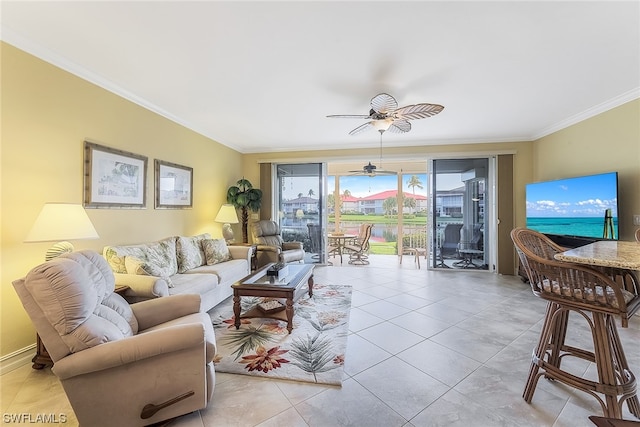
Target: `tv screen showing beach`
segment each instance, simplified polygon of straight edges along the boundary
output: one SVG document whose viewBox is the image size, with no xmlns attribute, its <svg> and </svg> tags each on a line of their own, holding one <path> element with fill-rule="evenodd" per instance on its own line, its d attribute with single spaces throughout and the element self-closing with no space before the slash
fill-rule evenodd
<svg viewBox="0 0 640 427">
<path fill-rule="evenodd" d="M 560 180 L 526 184 L 526 227 L 546 234 L 564 235 L 583 237 L 617 239 L 618 235 L 617 176 L 617 172 L 564 179 Z"/>
</svg>

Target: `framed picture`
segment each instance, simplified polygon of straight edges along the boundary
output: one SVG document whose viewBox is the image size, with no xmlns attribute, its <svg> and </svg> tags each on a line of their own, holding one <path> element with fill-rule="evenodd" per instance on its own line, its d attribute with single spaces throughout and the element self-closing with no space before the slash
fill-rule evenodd
<svg viewBox="0 0 640 427">
<path fill-rule="evenodd" d="M 146 195 L 147 157 L 115 149 L 85 141 L 84 146 L 84 208 L 146 208 Z"/>
<path fill-rule="evenodd" d="M 191 208 L 193 203 L 193 169 L 188 167 L 155 159 L 155 207 L 159 209 L 172 209 Z"/>
</svg>

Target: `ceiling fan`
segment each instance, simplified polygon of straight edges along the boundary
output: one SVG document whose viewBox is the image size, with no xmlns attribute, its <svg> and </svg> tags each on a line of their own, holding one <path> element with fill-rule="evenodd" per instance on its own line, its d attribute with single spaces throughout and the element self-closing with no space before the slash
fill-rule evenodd
<svg viewBox="0 0 640 427">
<path fill-rule="evenodd" d="M 380 168 L 372 164 L 370 160 L 366 166 L 365 164 L 361 170 L 357 170 L 349 171 L 350 174 L 355 175 L 362 175 L 371 177 L 375 177 L 377 175 L 397 175 L 397 172 L 382 169 L 382 133 L 385 131 L 380 131 Z"/>
<path fill-rule="evenodd" d="M 411 130 L 410 120 L 420 119 L 434 116 L 439 113 L 444 109 L 443 105 L 423 103 L 413 105 L 409 105 L 398 108 L 398 104 L 395 98 L 386 93 L 380 93 L 371 99 L 371 108 L 368 115 L 328 115 L 329 118 L 347 118 L 370 119 L 370 121 L 353 129 L 349 134 L 355 135 L 371 127 L 379 131 L 382 135 L 386 130 L 395 133 L 405 133 Z"/>
</svg>

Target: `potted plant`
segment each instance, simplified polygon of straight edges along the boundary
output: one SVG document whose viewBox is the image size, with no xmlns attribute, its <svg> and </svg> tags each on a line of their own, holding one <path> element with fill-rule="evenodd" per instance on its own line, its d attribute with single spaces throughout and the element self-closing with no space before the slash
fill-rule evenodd
<svg viewBox="0 0 640 427">
<path fill-rule="evenodd" d="M 238 180 L 235 186 L 231 186 L 227 192 L 227 202 L 233 205 L 241 210 L 241 218 L 243 242 L 248 244 L 248 236 L 247 229 L 249 217 L 249 210 L 256 212 L 260 211 L 263 194 L 261 189 L 253 188 L 253 186 L 250 181 L 244 178 Z"/>
</svg>

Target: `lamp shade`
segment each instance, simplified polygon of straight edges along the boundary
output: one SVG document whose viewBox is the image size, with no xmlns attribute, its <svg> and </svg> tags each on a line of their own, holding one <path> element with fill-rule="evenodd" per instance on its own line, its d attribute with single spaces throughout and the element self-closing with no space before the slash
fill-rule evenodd
<svg viewBox="0 0 640 427">
<path fill-rule="evenodd" d="M 237 214 L 235 207 L 231 204 L 223 204 L 220 209 L 215 219 L 216 222 L 231 224 L 235 224 L 239 222 Z"/>
<path fill-rule="evenodd" d="M 66 240 L 72 240 L 95 239 L 99 237 L 84 208 L 80 204 L 57 203 L 46 203 L 43 207 L 27 236 L 24 242 L 42 242 Z"/>
</svg>

